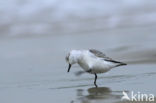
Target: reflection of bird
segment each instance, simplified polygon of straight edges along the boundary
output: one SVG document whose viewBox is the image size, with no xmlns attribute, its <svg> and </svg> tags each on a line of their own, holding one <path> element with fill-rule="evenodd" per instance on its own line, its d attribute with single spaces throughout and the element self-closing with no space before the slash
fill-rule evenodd
<svg viewBox="0 0 156 103">
<path fill-rule="evenodd" d="M 123 91 L 123 98 L 122 96 L 121 100 L 130 100 L 130 99 L 127 94 L 127 93 Z"/>
<path fill-rule="evenodd" d="M 106 56 L 106 55 L 99 51 L 94 49 L 89 49 L 91 50 L 74 50 L 70 51 L 66 57 L 66 61 L 69 63 L 68 72 L 69 72 L 72 65 L 76 63 L 78 63 L 85 71 L 86 72 L 91 73 L 89 74 L 94 74 L 95 76 L 94 84 L 97 88 L 96 82 L 97 76 L 98 73 L 102 73 L 106 72 L 115 67 L 122 66 L 122 65 L 126 65 L 127 64 L 117 61 L 116 61 Z"/>
<path fill-rule="evenodd" d="M 88 95 L 85 96 L 86 98 L 91 99 L 108 99 L 109 97 L 113 98 L 114 94 L 112 94 L 112 92 L 110 88 L 106 87 L 97 87 L 99 88 L 93 87 L 95 88 L 89 88 L 88 91 Z"/>
<path fill-rule="evenodd" d="M 101 87 L 97 88 L 93 87 L 95 88 L 89 88 L 88 91 L 89 94 L 92 95 L 101 94 L 99 95 L 109 94 L 113 91 L 109 88 L 107 87 Z"/>
</svg>

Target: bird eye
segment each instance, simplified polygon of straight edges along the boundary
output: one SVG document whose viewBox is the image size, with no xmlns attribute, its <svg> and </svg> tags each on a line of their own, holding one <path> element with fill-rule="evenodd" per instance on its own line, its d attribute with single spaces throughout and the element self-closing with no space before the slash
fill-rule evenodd
<svg viewBox="0 0 156 103">
<path fill-rule="evenodd" d="M 69 59 L 67 55 L 65 59 L 66 59 L 67 62 Z"/>
<path fill-rule="evenodd" d="M 68 54 L 65 59 L 67 60 L 65 61 L 69 61 L 69 55 L 71 54 Z"/>
</svg>

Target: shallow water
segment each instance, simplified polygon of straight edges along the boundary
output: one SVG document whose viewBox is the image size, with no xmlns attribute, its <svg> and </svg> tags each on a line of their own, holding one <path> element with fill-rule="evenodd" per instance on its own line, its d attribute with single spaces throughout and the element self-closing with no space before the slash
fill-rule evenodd
<svg viewBox="0 0 156 103">
<path fill-rule="evenodd" d="M 65 2 L 62 0 L 45 0 L 47 1 L 39 0 L 35 1 L 29 0 L 5 0 L 0 2 L 0 13 L 1 17 L 0 26 L 0 103 L 125 103 L 125 101 L 121 101 L 122 93 L 124 91 L 130 95 L 131 91 L 152 94 L 156 95 L 156 48 L 156 22 L 155 1 L 151 0 L 125 0 L 127 1 L 120 0 L 114 3 L 114 0 L 92 1 L 87 0 L 85 1 L 78 0 Z M 95 88 L 93 84 L 94 76 L 86 73 L 80 76 L 74 75 L 78 72 L 82 70 L 78 65 L 73 66 L 69 74 L 67 70 L 68 65 L 65 61 L 65 55 L 72 49 L 89 49 L 90 47 L 104 52 L 108 56 L 116 60 L 119 60 L 127 63 L 128 65 L 112 69 L 112 70 L 104 74 L 99 74 L 97 82 L 99 88 Z"/>
<path fill-rule="evenodd" d="M 112 31 L 104 31 L 95 33 L 77 35 L 45 36 L 46 37 L 28 38 L 5 38 L 0 40 L 0 49 L 1 47 L 0 56 L 0 66 L 1 64 L 0 73 L 0 102 L 4 103 L 8 103 L 12 102 L 17 103 L 33 103 L 35 102 L 40 103 L 44 102 L 49 103 L 53 102 L 62 103 L 111 103 L 121 102 L 122 91 L 127 91 L 127 93 L 132 91 L 146 93 L 151 93 L 156 94 L 155 84 L 156 74 L 156 58 L 155 60 L 156 55 L 155 48 L 154 44 L 156 43 L 155 38 L 155 28 L 152 26 L 145 28 L 132 28 L 127 30 L 119 29 Z M 104 52 L 109 56 L 115 59 L 128 63 L 128 65 L 126 66 L 115 68 L 107 73 L 98 75 L 97 83 L 100 88 L 95 88 L 93 84 L 94 75 L 86 74 L 76 77 L 75 73 L 81 70 L 78 65 L 73 66 L 70 73 L 67 73 L 67 65 L 64 58 L 67 52 L 71 49 L 86 49 L 88 48 L 93 48 L 98 49 Z M 129 32 L 132 34 L 124 34 Z"/>
</svg>

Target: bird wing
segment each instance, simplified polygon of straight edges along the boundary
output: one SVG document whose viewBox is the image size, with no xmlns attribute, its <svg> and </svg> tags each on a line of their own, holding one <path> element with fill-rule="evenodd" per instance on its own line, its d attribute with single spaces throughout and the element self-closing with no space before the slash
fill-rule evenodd
<svg viewBox="0 0 156 103">
<path fill-rule="evenodd" d="M 113 58 L 108 57 L 102 52 L 95 49 L 90 49 L 89 51 L 97 57 L 104 59 L 103 60 L 115 63 L 120 64 L 126 65 L 127 64 L 111 59 Z"/>
<path fill-rule="evenodd" d="M 104 53 L 95 49 L 90 49 L 89 51 L 97 57 L 98 57 L 111 60 L 111 58 L 107 57 Z"/>
</svg>

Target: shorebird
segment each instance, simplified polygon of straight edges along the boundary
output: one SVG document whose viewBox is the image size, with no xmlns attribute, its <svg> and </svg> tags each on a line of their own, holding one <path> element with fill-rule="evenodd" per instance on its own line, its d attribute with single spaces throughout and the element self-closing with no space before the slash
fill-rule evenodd
<svg viewBox="0 0 156 103">
<path fill-rule="evenodd" d="M 88 50 L 72 50 L 67 54 L 66 59 L 66 60 L 69 65 L 67 72 L 69 72 L 72 65 L 78 63 L 80 67 L 84 69 L 84 72 L 91 73 L 89 74 L 93 74 L 95 75 L 94 84 L 97 88 L 98 87 L 96 83 L 97 78 L 97 74 L 102 73 L 108 72 L 110 70 L 115 67 L 126 65 L 128 64 L 118 61 L 111 59 L 113 58 L 108 57 L 102 52 L 95 49 L 90 49 Z"/>
</svg>

